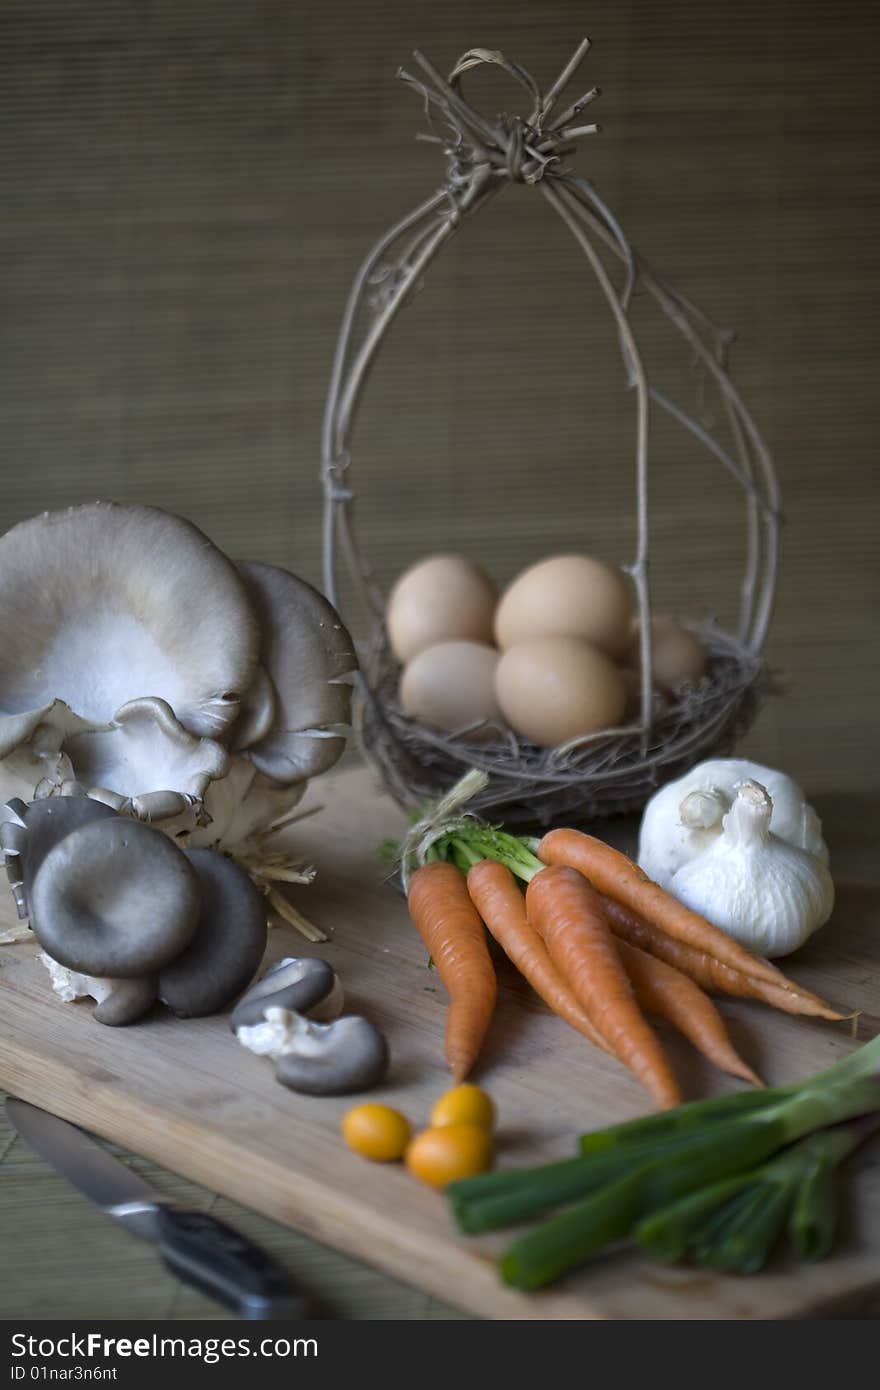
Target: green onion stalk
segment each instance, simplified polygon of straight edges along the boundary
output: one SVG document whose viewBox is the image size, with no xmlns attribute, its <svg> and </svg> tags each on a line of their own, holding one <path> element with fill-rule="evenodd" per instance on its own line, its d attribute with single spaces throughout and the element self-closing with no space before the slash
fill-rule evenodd
<svg viewBox="0 0 880 1390">
<path fill-rule="evenodd" d="M 760 1269 L 785 1233 L 797 1258 L 821 1259 L 833 1248 L 836 1226 L 836 1171 L 868 1135 L 880 1131 L 880 1040 L 879 1036 L 836 1065 L 800 1084 L 759 1092 L 738 1092 L 582 1136 L 581 1156 L 537 1167 L 483 1175 L 453 1184 L 447 1190 L 457 1224 L 466 1232 L 486 1231 L 554 1213 L 514 1241 L 500 1259 L 501 1276 L 508 1284 L 528 1290 L 543 1286 L 611 1246 L 629 1240 L 657 1260 L 677 1260 L 747 1274 Z"/>
</svg>

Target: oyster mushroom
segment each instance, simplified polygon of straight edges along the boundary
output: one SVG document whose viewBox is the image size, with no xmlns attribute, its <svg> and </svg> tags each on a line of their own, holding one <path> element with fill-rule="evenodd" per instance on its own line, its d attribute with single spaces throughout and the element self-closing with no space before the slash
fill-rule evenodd
<svg viewBox="0 0 880 1390">
<path fill-rule="evenodd" d="M 189 849 L 182 852 L 197 877 L 200 888 L 201 906 L 195 933 L 184 951 L 159 972 L 158 997 L 179 1017 L 200 1017 L 220 1011 L 247 986 L 258 968 L 265 950 L 267 931 L 265 903 L 248 874 L 230 859 L 209 849 Z"/>
<path fill-rule="evenodd" d="M 39 957 L 49 973 L 53 991 L 63 1002 L 70 1003 L 89 996 L 97 1003 L 91 1015 L 99 1022 L 112 1026 L 119 1026 L 131 1023 L 143 1016 L 152 1006 L 156 999 L 156 981 L 149 977 L 131 980 L 114 980 L 88 976 L 65 967 L 45 952 L 41 952 Z"/>
<path fill-rule="evenodd" d="M 8 859 L 13 856 L 19 858 L 21 883 L 32 882 L 47 853 L 63 838 L 77 828 L 93 821 L 112 819 L 115 814 L 111 808 L 81 795 L 62 795 L 31 802 L 27 805 L 19 801 L 8 802 L 8 809 L 15 817 L 14 821 L 7 820 L 0 828 L 0 841 Z"/>
<path fill-rule="evenodd" d="M 248 990 L 236 1006 L 230 1017 L 230 1026 L 233 1031 L 262 1022 L 267 1008 L 278 1007 L 311 1017 L 314 1021 L 327 1022 L 341 1015 L 344 1002 L 342 985 L 335 971 L 326 961 L 317 957 L 286 958 L 279 962 Z"/>
<path fill-rule="evenodd" d="M 276 1060 L 276 1079 L 289 1088 L 305 1094 L 322 1095 L 346 1094 L 367 1089 L 381 1081 L 387 1072 L 389 1055 L 385 1037 L 368 1019 L 354 1015 L 344 1016 L 328 1024 L 316 1023 L 282 1007 L 266 1007 L 264 1020 L 250 1027 L 242 1027 L 236 1032 L 240 1043 L 258 1055 L 266 1055 Z"/>
<path fill-rule="evenodd" d="M 313 777 L 333 766 L 342 753 L 351 710 L 351 675 L 357 666 L 353 642 L 332 605 L 311 586 L 278 567 L 245 560 L 237 565 L 259 622 L 262 638 L 260 657 L 275 693 L 276 709 L 271 731 L 247 747 L 247 755 L 258 769 L 277 784 L 293 784 Z"/>
<path fill-rule="evenodd" d="M 39 944 L 51 958 L 74 972 L 115 981 L 152 975 L 182 952 L 195 934 L 201 903 L 200 880 L 182 852 L 155 828 L 112 814 L 87 820 L 61 837 L 43 854 L 31 879 L 27 849 L 23 854 L 24 886 L 31 925 Z M 51 823 L 51 802 L 34 804 L 47 807 L 46 819 Z"/>
<path fill-rule="evenodd" d="M 342 752 L 350 714 L 353 644 L 334 609 L 313 588 L 279 568 L 247 561 L 237 568 L 188 522 L 157 509 L 100 502 L 31 518 L 0 537 L 0 577 L 5 597 L 0 619 L 0 799 L 56 796 L 68 786 L 188 843 L 240 850 L 247 861 L 261 861 L 267 834 L 290 813 L 309 778 L 331 766 Z"/>
<path fill-rule="evenodd" d="M 89 795 L 115 806 L 120 812 L 147 820 L 163 820 L 179 816 L 204 798 L 209 784 L 227 774 L 230 754 L 214 739 L 196 737 L 183 727 L 168 704 L 161 699 L 143 698 L 131 701 L 116 712 L 112 726 L 77 732 L 67 739 L 64 749 L 80 782 L 89 788 Z"/>
<path fill-rule="evenodd" d="M 63 749 L 64 740 L 73 734 L 89 728 L 89 724 L 75 715 L 60 700 L 23 715 L 4 715 L 0 699 L 0 803 L 7 803 L 16 797 L 27 803 L 38 797 L 59 794 L 74 778 L 72 764 Z"/>
<path fill-rule="evenodd" d="M 0 711 L 18 722 L 61 701 L 76 715 L 94 724 L 109 724 L 122 705 L 145 696 L 162 698 L 191 733 L 217 737 L 233 723 L 255 672 L 260 632 L 241 579 L 231 562 L 190 522 L 151 507 L 98 502 L 34 517 L 15 526 L 0 539 L 0 577 L 5 601 L 0 609 Z M 14 724 L 5 733 L 0 719 L 0 750 L 21 732 Z"/>
<path fill-rule="evenodd" d="M 277 713 L 277 699 L 272 681 L 263 665 L 258 663 L 252 681 L 243 699 L 239 716 L 231 735 L 231 741 L 235 749 L 240 750 L 260 741 L 270 733 Z"/>
<path fill-rule="evenodd" d="M 92 1015 L 96 1021 L 109 1026 L 121 1026 L 130 1024 L 140 1019 L 153 1006 L 157 998 L 157 983 L 154 977 L 113 982 L 113 987 L 104 999 L 97 1003 Z"/>
</svg>

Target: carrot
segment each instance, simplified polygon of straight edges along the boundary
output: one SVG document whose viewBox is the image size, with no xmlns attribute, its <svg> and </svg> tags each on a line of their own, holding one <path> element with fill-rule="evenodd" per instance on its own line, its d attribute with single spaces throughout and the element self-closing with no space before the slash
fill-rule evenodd
<svg viewBox="0 0 880 1390">
<path fill-rule="evenodd" d="M 738 1056 L 729 1037 L 721 1015 L 701 988 L 685 974 L 625 941 L 619 940 L 617 946 L 638 1002 L 644 1011 L 670 1022 L 710 1061 L 720 1069 L 758 1086 L 764 1085 L 754 1071 Z"/>
<path fill-rule="evenodd" d="M 533 989 L 556 1014 L 590 1041 L 607 1052 L 612 1050 L 593 1025 L 558 972 L 541 937 L 527 918 L 524 896 L 510 870 L 496 860 L 484 859 L 473 865 L 467 875 L 468 891 L 488 930 Z"/>
<path fill-rule="evenodd" d="M 681 1103 L 681 1094 L 661 1045 L 639 1009 L 613 937 L 603 917 L 597 896 L 580 872 L 562 865 L 540 870 L 530 881 L 526 895 L 527 915 L 544 940 L 552 960 L 597 1029 L 618 1056 L 642 1082 L 662 1108 L 668 1108 Z"/>
<path fill-rule="evenodd" d="M 744 998 L 754 998 L 782 1011 L 792 1014 L 819 1017 L 836 1022 L 847 1016 L 835 1011 L 825 1001 L 796 985 L 783 975 L 778 985 L 752 977 L 721 963 L 712 956 L 674 939 L 652 923 L 627 909 L 613 899 L 601 895 L 602 906 L 606 917 L 615 935 L 684 973 L 706 991 Z"/>
<path fill-rule="evenodd" d="M 784 975 L 768 962 L 749 953 L 730 936 L 681 903 L 647 876 L 642 869 L 625 855 L 598 839 L 573 829 L 558 829 L 545 834 L 538 847 L 537 855 L 544 863 L 566 865 L 580 871 L 597 890 L 647 918 L 675 939 L 706 953 L 734 969 L 776 985 L 784 981 Z"/>
<path fill-rule="evenodd" d="M 464 876 L 453 864 L 433 861 L 417 869 L 409 881 L 408 904 L 411 917 L 449 994 L 445 1047 L 445 1059 L 457 1083 L 466 1077 L 475 1063 L 494 1011 L 497 989 L 495 972 L 488 950 L 483 923 L 468 894 Z"/>
</svg>

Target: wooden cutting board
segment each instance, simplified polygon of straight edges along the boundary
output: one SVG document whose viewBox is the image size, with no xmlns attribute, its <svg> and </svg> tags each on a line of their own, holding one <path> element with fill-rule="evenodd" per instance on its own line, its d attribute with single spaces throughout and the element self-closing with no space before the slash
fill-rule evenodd
<svg viewBox="0 0 880 1390">
<path fill-rule="evenodd" d="M 224 1194 L 377 1266 L 468 1311 L 494 1318 L 782 1318 L 865 1310 L 880 1298 L 880 1143 L 865 1148 L 854 1171 L 844 1240 L 837 1256 L 816 1266 L 794 1266 L 782 1259 L 768 1272 L 748 1280 L 651 1265 L 626 1252 L 603 1258 L 550 1290 L 529 1297 L 502 1287 L 493 1260 L 505 1237 L 463 1238 L 451 1226 L 444 1199 L 418 1183 L 399 1165 L 373 1165 L 347 1151 L 339 1137 L 339 1121 L 350 1100 L 297 1097 L 274 1082 L 272 1065 L 238 1046 L 224 1017 L 184 1022 L 161 1015 L 127 1029 L 109 1030 L 93 1022 L 88 1004 L 64 1005 L 52 995 L 32 943 L 0 948 L 0 1086 Z M 400 896 L 384 884 L 376 844 L 401 829 L 401 815 L 360 770 L 324 780 L 317 794 L 325 810 L 296 828 L 296 841 L 320 870 L 316 884 L 297 893 L 296 904 L 333 936 L 325 946 L 310 947 L 288 927 L 271 932 L 269 955 L 322 954 L 333 963 L 346 985 L 349 1009 L 366 1013 L 388 1033 L 393 1057 L 392 1075 L 375 1097 L 400 1107 L 418 1127 L 448 1080 L 441 1062 L 445 1007 L 443 986 L 429 970 Z M 573 1153 L 579 1132 L 644 1112 L 645 1096 L 629 1074 L 552 1017 L 501 962 L 499 1007 L 477 1079 L 491 1089 L 500 1113 L 498 1164 L 517 1164 Z M 843 882 L 834 919 L 790 967 L 793 977 L 837 1001 L 863 1010 L 858 1037 L 873 1037 L 880 1023 L 880 889 Z M 829 1025 L 775 1015 L 761 1005 L 733 1002 L 722 1005 L 742 1054 L 773 1084 L 799 1079 L 847 1054 L 854 1047 L 852 1025 Z M 721 1091 L 729 1085 L 670 1035 L 668 1046 L 689 1098 Z"/>
</svg>

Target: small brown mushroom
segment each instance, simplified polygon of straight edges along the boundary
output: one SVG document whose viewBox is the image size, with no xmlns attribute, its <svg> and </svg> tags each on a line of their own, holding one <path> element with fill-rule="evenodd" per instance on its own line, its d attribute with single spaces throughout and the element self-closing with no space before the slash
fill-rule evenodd
<svg viewBox="0 0 880 1390">
<path fill-rule="evenodd" d="M 277 964 L 249 989 L 236 1006 L 230 1017 L 230 1026 L 234 1032 L 242 1027 L 257 1024 L 264 1019 L 266 1008 L 274 1006 L 308 1016 L 317 1021 L 326 1022 L 339 1016 L 343 1006 L 343 993 L 341 983 L 333 968 L 323 959 L 316 957 L 286 958 Z"/>
<path fill-rule="evenodd" d="M 180 850 L 194 871 L 200 886 L 201 906 L 195 933 L 183 952 L 159 972 L 158 995 L 177 1017 L 199 1017 L 219 1012 L 248 985 L 258 968 L 266 948 L 267 930 L 265 901 L 246 872 L 226 856 L 209 849 Z"/>
<path fill-rule="evenodd" d="M 201 896 L 199 878 L 181 850 L 156 829 L 111 813 L 107 816 L 94 817 L 65 834 L 42 857 L 32 878 L 26 870 L 25 885 L 32 929 L 47 954 L 65 967 L 89 976 L 118 980 L 151 976 L 180 954 L 193 938 L 199 919 Z M 88 802 L 100 812 L 102 804 Z"/>
</svg>

